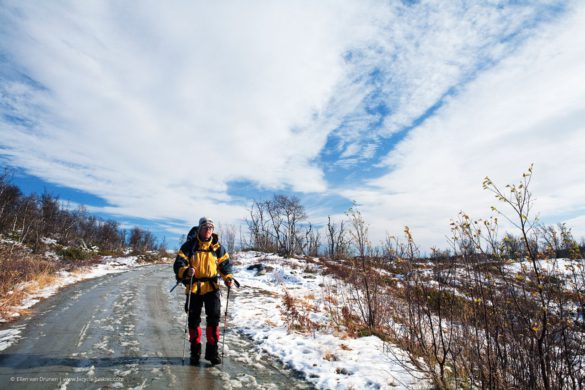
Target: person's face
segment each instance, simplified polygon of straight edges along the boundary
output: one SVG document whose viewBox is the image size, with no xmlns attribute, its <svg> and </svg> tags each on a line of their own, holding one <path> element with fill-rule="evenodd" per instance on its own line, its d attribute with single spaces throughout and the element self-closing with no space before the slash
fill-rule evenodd
<svg viewBox="0 0 585 390">
<path fill-rule="evenodd" d="M 200 236 L 203 240 L 207 240 L 212 236 L 213 230 L 213 226 L 207 225 L 205 225 L 201 227 L 199 232 Z"/>
</svg>

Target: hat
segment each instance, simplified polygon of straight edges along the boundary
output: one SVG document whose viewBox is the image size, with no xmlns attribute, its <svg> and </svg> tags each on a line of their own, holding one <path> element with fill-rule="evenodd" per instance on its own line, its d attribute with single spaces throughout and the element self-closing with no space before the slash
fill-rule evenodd
<svg viewBox="0 0 585 390">
<path fill-rule="evenodd" d="M 210 219 L 206 217 L 201 217 L 199 220 L 199 225 L 197 226 L 201 227 L 207 225 L 211 225 L 209 226 L 214 227 L 214 222 Z"/>
</svg>

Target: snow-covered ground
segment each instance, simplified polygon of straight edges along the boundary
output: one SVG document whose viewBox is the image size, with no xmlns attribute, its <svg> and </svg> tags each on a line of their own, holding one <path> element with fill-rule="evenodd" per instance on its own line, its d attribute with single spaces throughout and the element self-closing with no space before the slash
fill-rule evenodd
<svg viewBox="0 0 585 390">
<path fill-rule="evenodd" d="M 583 259 L 572 260 L 570 259 L 560 258 L 558 259 L 554 259 L 538 260 L 536 263 L 539 270 L 551 276 L 552 275 L 561 277 L 567 281 L 576 280 L 578 284 L 577 288 L 583 288 L 583 282 L 582 278 L 583 272 L 583 268 L 585 264 Z M 525 274 L 533 271 L 533 264 L 529 261 L 525 261 L 523 262 L 515 262 L 505 267 L 508 271 L 519 274 Z"/>
<path fill-rule="evenodd" d="M 74 272 L 62 271 L 58 273 L 54 283 L 44 288 L 36 290 L 26 296 L 19 306 L 12 308 L 12 317 L 18 317 L 21 310 L 29 308 L 41 300 L 57 293 L 60 288 L 77 282 L 82 280 L 94 278 L 108 274 L 113 273 L 123 272 L 133 267 L 138 266 L 137 257 L 130 256 L 128 257 L 105 257 L 103 263 L 90 267 L 84 267 L 79 269 Z M 20 328 L 15 327 L 7 330 L 0 330 L 0 351 L 6 349 L 20 338 Z M 18 285 L 15 289 L 22 289 L 25 285 Z M 6 322 L 6 319 L 0 317 L 0 322 Z"/>
<path fill-rule="evenodd" d="M 403 352 L 374 336 L 352 338 L 334 327 L 327 315 L 324 285 L 329 285 L 331 280 L 310 269 L 320 267 L 298 260 L 252 252 L 246 252 L 236 255 L 239 265 L 235 267 L 235 276 L 243 286 L 236 293 L 237 297 L 230 309 L 232 320 L 231 326 L 252 339 L 258 347 L 279 359 L 286 365 L 304 374 L 307 379 L 320 389 L 404 389 L 429 388 L 429 382 L 423 381 L 413 368 L 409 368 Z M 285 292 L 296 299 L 299 305 L 308 305 L 312 308 L 307 314 L 312 322 L 319 325 L 319 329 L 310 331 L 289 331 L 287 324 L 286 313 L 283 309 Z M 247 268 L 257 263 L 269 267 L 262 271 Z M 398 362 L 395 358 L 403 356 L 402 362 Z"/>
</svg>

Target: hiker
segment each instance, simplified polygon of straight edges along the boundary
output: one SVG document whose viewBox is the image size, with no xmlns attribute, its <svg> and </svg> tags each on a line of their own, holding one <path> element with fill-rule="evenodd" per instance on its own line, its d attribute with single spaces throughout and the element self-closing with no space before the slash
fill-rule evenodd
<svg viewBox="0 0 585 390">
<path fill-rule="evenodd" d="M 188 234 L 186 242 L 181 246 L 173 266 L 177 281 L 182 281 L 186 286 L 187 300 L 185 304 L 185 310 L 188 314 L 189 337 L 191 348 L 191 364 L 198 364 L 201 353 L 201 340 L 202 332 L 200 327 L 202 306 L 205 306 L 206 322 L 206 336 L 207 342 L 205 352 L 205 359 L 209 361 L 214 365 L 221 363 L 218 351 L 220 314 L 220 301 L 218 272 L 223 279 L 226 286 L 231 287 L 233 279 L 232 270 L 229 255 L 219 241 L 218 235 L 213 233 L 214 227 L 213 221 L 206 217 L 201 217 L 198 226 L 193 227 Z M 191 292 L 188 291 L 191 284 Z"/>
</svg>

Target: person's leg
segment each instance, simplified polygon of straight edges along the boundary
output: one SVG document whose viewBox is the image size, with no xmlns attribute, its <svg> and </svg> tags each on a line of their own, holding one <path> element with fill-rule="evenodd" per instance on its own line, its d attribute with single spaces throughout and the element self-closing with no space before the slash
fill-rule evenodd
<svg viewBox="0 0 585 390">
<path fill-rule="evenodd" d="M 203 300 L 201 296 L 195 294 L 191 294 L 191 299 L 188 317 L 188 322 L 191 351 L 191 363 L 194 364 L 198 363 L 201 353 L 201 337 L 202 333 L 200 325 L 201 319 L 201 313 L 203 305 Z"/>
<path fill-rule="evenodd" d="M 213 364 L 217 364 L 221 363 L 218 352 L 218 346 L 220 335 L 219 330 L 220 314 L 221 308 L 219 291 L 215 291 L 204 295 L 204 300 L 206 316 L 206 335 L 207 339 L 205 359 L 210 361 Z"/>
</svg>

